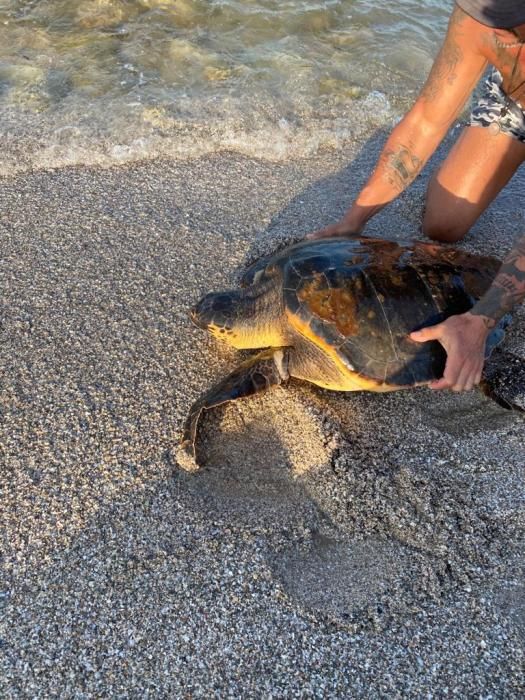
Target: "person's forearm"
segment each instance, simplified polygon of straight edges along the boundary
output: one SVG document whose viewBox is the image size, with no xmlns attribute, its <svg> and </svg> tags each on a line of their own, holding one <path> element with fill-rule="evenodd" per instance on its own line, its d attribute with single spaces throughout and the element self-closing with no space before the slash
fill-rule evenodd
<svg viewBox="0 0 525 700">
<path fill-rule="evenodd" d="M 502 317 L 525 299 L 525 235 L 523 235 L 505 259 L 494 281 L 489 289 L 470 311 L 471 314 L 482 317 L 487 327 L 492 328 Z"/>
<path fill-rule="evenodd" d="M 388 139 L 379 158 L 376 168 L 354 203 L 343 218 L 357 230 L 363 227 L 367 221 L 401 193 L 418 175 L 444 136 L 449 125 L 445 123 L 438 126 L 425 122 L 420 109 L 412 109 L 395 128 Z"/>
<path fill-rule="evenodd" d="M 487 65 L 488 59 L 483 50 L 487 29 L 455 5 L 450 20 L 444 42 L 433 64 L 429 75 L 415 104 L 389 136 L 373 173 L 353 204 L 340 221 L 312 234 L 313 237 L 359 233 L 368 220 L 394 199 L 417 177 L 461 110 Z"/>
</svg>

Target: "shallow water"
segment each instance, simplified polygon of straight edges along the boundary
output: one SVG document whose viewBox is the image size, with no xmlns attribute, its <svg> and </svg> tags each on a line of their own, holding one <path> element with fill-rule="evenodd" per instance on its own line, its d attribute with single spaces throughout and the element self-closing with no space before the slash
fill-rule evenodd
<svg viewBox="0 0 525 700">
<path fill-rule="evenodd" d="M 370 0 L 285 1 L 261 0 L 0 0 L 0 118 L 4 127 L 4 150 L 0 165 L 0 175 L 32 167 L 54 167 L 77 163 L 110 164 L 161 155 L 189 157 L 226 148 L 272 160 L 309 155 L 326 146 L 337 146 L 362 137 L 374 127 L 391 123 L 407 107 L 422 83 L 443 35 L 450 6 L 443 0 L 399 1 L 386 4 Z"/>
</svg>

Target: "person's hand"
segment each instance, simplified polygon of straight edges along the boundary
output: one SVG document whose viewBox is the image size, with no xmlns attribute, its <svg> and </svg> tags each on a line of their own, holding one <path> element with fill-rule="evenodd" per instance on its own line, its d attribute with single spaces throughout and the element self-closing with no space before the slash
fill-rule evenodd
<svg viewBox="0 0 525 700">
<path fill-rule="evenodd" d="M 341 221 L 318 230 L 307 234 L 306 239 L 317 239 L 327 237 L 342 236 L 354 234 L 358 234 L 363 230 L 364 226 L 356 226 L 352 224 L 344 218 Z"/>
<path fill-rule="evenodd" d="M 468 313 L 452 316 L 443 322 L 436 325 L 416 331 L 410 334 L 411 339 L 418 342 L 426 342 L 430 340 L 438 340 L 447 352 L 447 359 L 443 377 L 428 384 L 433 389 L 443 389 L 447 388 L 457 391 L 469 390 L 480 382 L 485 359 L 485 346 L 487 337 L 490 331 L 484 317 Z"/>
</svg>

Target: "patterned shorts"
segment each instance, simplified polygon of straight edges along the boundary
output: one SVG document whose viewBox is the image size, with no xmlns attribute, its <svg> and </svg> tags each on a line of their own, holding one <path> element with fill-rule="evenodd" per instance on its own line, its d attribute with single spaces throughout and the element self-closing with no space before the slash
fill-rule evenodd
<svg viewBox="0 0 525 700">
<path fill-rule="evenodd" d="M 493 69 L 485 82 L 484 91 L 471 113 L 469 125 L 487 127 L 496 133 L 504 133 L 525 144 L 525 111 L 515 102 L 508 98 L 501 87 L 502 77 L 498 70 Z"/>
</svg>

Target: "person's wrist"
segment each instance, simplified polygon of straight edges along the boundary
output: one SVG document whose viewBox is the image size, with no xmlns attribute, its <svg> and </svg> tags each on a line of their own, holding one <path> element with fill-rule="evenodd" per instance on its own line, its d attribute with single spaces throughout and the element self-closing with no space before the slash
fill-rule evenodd
<svg viewBox="0 0 525 700">
<path fill-rule="evenodd" d="M 496 322 L 492 319 L 482 314 L 478 314 L 472 310 L 462 314 L 471 327 L 475 328 L 480 335 L 488 336 L 492 328 L 495 326 Z"/>
<path fill-rule="evenodd" d="M 372 204 L 367 204 L 366 201 L 365 193 L 361 193 L 358 198 L 347 211 L 344 217 L 348 224 L 350 226 L 357 232 L 361 232 L 369 220 L 383 208 L 384 204 L 379 204 L 376 202 Z M 377 199 L 375 196 L 373 199 Z"/>
</svg>

